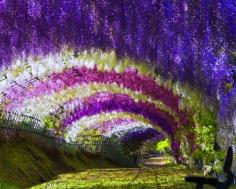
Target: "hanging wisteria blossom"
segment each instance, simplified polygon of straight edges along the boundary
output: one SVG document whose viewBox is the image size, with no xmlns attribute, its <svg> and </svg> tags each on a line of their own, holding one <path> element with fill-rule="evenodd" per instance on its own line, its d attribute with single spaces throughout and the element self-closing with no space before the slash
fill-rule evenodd
<svg viewBox="0 0 236 189">
<path fill-rule="evenodd" d="M 155 138 L 170 137 L 174 155 L 178 158 L 180 151 L 180 143 L 178 135 L 183 129 L 190 130 L 186 137 L 189 143 L 195 143 L 196 115 L 203 106 L 211 112 L 217 115 L 218 133 L 233 136 L 235 132 L 236 76 L 235 60 L 236 42 L 236 5 L 234 0 L 210 2 L 202 0 L 197 2 L 184 0 L 170 1 L 142 1 L 72 0 L 68 1 L 62 0 L 55 1 L 45 0 L 6 0 L 0 2 L 0 92 L 1 110 L 5 112 L 13 112 L 39 118 L 41 122 L 41 127 L 46 127 L 52 130 L 55 134 L 64 137 L 69 141 L 75 141 L 80 132 L 86 129 L 95 129 L 104 136 L 110 136 L 121 133 L 127 133 L 126 137 L 131 138 L 140 137 L 144 139 L 148 136 Z M 136 133 L 128 131 L 138 128 Z M 190 132 L 193 136 L 189 137 Z"/>
</svg>

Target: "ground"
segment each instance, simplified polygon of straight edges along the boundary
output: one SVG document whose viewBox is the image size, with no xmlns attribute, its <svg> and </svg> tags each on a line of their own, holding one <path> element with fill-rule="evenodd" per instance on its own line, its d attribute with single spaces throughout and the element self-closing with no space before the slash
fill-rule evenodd
<svg viewBox="0 0 236 189">
<path fill-rule="evenodd" d="M 191 173 L 191 170 L 184 168 L 186 167 L 175 165 L 168 165 L 159 168 L 155 168 L 125 169 L 126 168 L 118 169 L 91 169 L 86 171 L 74 173 L 69 173 L 60 175 L 53 180 L 38 186 L 33 187 L 32 189 L 55 189 L 82 188 L 87 189 L 92 188 L 96 189 L 103 188 L 131 189 L 165 188 L 188 188 L 188 185 L 184 181 L 184 176 Z"/>
<path fill-rule="evenodd" d="M 184 177 L 187 175 L 201 175 L 201 171 L 192 170 L 182 165 L 170 163 L 165 164 L 166 161 L 165 158 L 151 158 L 146 161 L 142 168 L 129 168 L 131 169 L 124 168 L 102 169 L 89 169 L 85 171 L 73 173 L 62 174 L 56 177 L 52 180 L 43 184 L 32 187 L 32 189 L 83 189 L 101 189 L 99 188 L 108 189 L 150 189 L 154 188 L 173 189 L 188 189 L 195 188 L 195 186 L 184 181 Z M 210 189 L 212 187 L 205 187 Z"/>
<path fill-rule="evenodd" d="M 10 142 L 12 143 L 2 143 L 0 146 L 0 169 L 5 171 L 0 171 L 0 189 L 19 189 L 23 188 L 40 189 L 102 189 L 150 189 L 155 188 L 172 189 L 188 189 L 195 188 L 194 185 L 184 182 L 184 177 L 191 174 L 202 175 L 201 171 L 193 170 L 181 165 L 171 163 L 170 158 L 162 157 L 155 157 L 147 158 L 141 166 L 140 168 L 119 168 L 97 157 L 87 156 L 83 154 L 79 154 L 79 159 L 74 156 L 70 156 L 70 160 L 64 154 L 53 154 L 58 157 L 50 158 L 49 155 L 39 148 L 28 143 Z"/>
<path fill-rule="evenodd" d="M 71 154 L 60 151 L 47 149 L 45 146 L 41 147 L 37 144 L 35 140 L 30 142 L 22 139 L 20 140 L 4 142 L 0 139 L 0 189 L 4 189 L 27 188 L 45 182 L 60 174 L 75 171 L 83 171 L 88 169 L 105 168 L 113 168 L 117 166 L 98 156 L 95 156 L 84 153 Z"/>
</svg>

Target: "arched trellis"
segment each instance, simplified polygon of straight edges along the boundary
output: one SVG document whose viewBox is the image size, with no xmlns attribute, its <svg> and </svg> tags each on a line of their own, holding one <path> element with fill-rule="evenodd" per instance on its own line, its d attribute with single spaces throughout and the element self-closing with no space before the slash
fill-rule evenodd
<svg viewBox="0 0 236 189">
<path fill-rule="evenodd" d="M 150 128 L 154 127 L 152 128 L 158 127 L 160 132 L 160 130 L 159 126 L 155 126 L 151 124 L 149 120 L 146 119 L 142 116 L 136 114 L 125 112 L 117 112 L 113 112 L 97 114 L 88 117 L 84 117 L 79 120 L 74 122 L 68 127 L 64 129 L 65 136 L 69 135 L 70 139 L 72 137 L 76 138 L 76 137 L 80 132 L 80 130 L 87 129 L 96 130 L 103 135 L 109 137 L 113 135 L 113 134 L 118 135 L 120 130 L 123 134 L 130 130 L 137 128 L 144 128 L 142 129 Z"/>
<path fill-rule="evenodd" d="M 73 51 L 65 48 L 61 53 L 54 55 L 47 56 L 31 57 L 25 60 L 19 59 L 15 61 L 22 62 L 14 65 L 6 70 L 9 76 L 2 84 L 2 94 L 1 98 L 2 104 L 2 109 L 6 111 L 14 111 L 40 117 L 44 123 L 47 118 L 54 119 L 53 124 L 49 127 L 58 131 L 62 134 L 68 134 L 68 128 L 80 129 L 75 127 L 77 121 L 87 117 L 88 119 L 95 115 L 99 116 L 104 113 L 108 113 L 113 112 L 117 114 L 121 113 L 126 114 L 134 114 L 134 124 L 138 121 L 138 115 L 149 121 L 151 127 L 152 127 L 171 138 L 174 154 L 178 154 L 178 147 L 175 145 L 179 143 L 174 137 L 176 130 L 181 127 L 189 123 L 186 111 L 180 108 L 180 96 L 170 88 L 160 81 L 154 70 L 145 65 L 139 64 L 127 59 L 120 60 L 116 58 L 114 52 L 106 53 L 101 51 L 88 53 L 82 53 L 75 56 Z M 53 62 L 58 62 L 55 68 Z"/>
<path fill-rule="evenodd" d="M 201 0 L 197 1 L 180 0 L 172 1 L 143 1 L 75 0 L 66 1 L 62 0 L 55 1 L 45 0 L 34 1 L 26 0 L 8 0 L 0 2 L 0 79 L 1 103 L 5 111 L 12 110 L 33 115 L 41 114 L 42 119 L 59 107 L 60 101 L 49 99 L 41 102 L 41 97 L 45 94 L 54 93 L 54 88 L 48 80 L 55 78 L 60 89 L 81 81 L 82 71 L 86 71 L 87 76 L 101 76 L 115 83 L 119 86 L 136 92 L 128 94 L 137 101 L 136 93 L 142 93 L 147 97 L 144 102 L 153 103 L 164 112 L 169 112 L 180 125 L 189 125 L 188 118 L 185 111 L 179 109 L 179 97 L 171 90 L 157 88 L 148 81 L 149 78 L 156 79 L 151 73 L 154 67 L 165 78 L 170 78 L 174 81 L 180 81 L 182 85 L 188 83 L 206 94 L 210 105 L 214 104 L 215 112 L 218 112 L 219 125 L 230 125 L 235 128 L 235 96 L 236 92 L 234 56 L 235 58 L 236 25 L 235 21 L 236 11 L 235 0 L 220 1 L 214 2 Z M 146 61 L 148 72 L 132 67 L 138 74 L 148 76 L 148 79 L 133 76 L 136 74 L 125 68 L 129 64 L 117 62 L 114 56 L 104 56 L 97 62 L 97 52 L 92 51 L 93 56 L 87 57 L 88 50 L 93 49 L 107 51 L 113 50 L 120 58 L 129 57 L 137 61 Z M 59 53 L 67 45 L 76 52 L 65 56 L 68 52 Z M 72 97 L 64 98 L 63 103 L 81 95 L 77 93 Z M 97 80 L 93 78 L 93 82 L 107 84 L 104 80 Z M 108 62 L 115 62 L 116 66 L 111 66 Z M 37 55 L 47 55 L 45 59 Z M 65 72 L 65 77 L 57 73 Z M 135 78 L 130 87 L 130 85 L 131 78 Z M 165 86 L 157 82 L 159 87 Z M 71 75 L 78 80 L 71 79 Z M 111 76 L 117 80 L 110 80 Z M 124 79 L 121 83 L 119 77 Z M 93 66 L 98 64 L 98 69 Z M 122 67 L 123 71 L 118 70 Z"/>
<path fill-rule="evenodd" d="M 81 106 L 76 107 L 63 121 L 61 125 L 65 127 L 71 124 L 75 121 L 81 119 L 81 117 L 88 116 L 101 113 L 102 112 L 119 111 L 132 113 L 141 115 L 150 120 L 154 125 L 158 125 L 167 133 L 171 135 L 176 129 L 178 125 L 168 114 L 163 112 L 151 104 L 139 102 L 136 103 L 134 100 L 127 95 L 120 94 L 104 93 L 97 93 L 95 95 L 85 99 L 83 103 L 80 103 Z"/>
</svg>

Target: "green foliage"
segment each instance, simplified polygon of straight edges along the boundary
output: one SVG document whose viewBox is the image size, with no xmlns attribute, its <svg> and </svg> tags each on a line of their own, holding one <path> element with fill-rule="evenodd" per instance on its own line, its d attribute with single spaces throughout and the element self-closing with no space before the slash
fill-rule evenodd
<svg viewBox="0 0 236 189">
<path fill-rule="evenodd" d="M 184 126 L 179 128 L 175 137 L 180 140 L 180 152 L 186 164 L 196 166 L 203 169 L 205 173 L 214 171 L 215 172 L 221 172 L 223 161 L 225 156 L 225 152 L 215 150 L 216 137 L 217 129 L 216 120 L 217 104 L 208 104 L 204 103 L 203 98 L 203 94 L 196 90 L 188 86 L 177 85 L 176 87 L 182 94 L 181 107 L 189 112 L 189 119 L 193 122 L 188 126 Z M 230 90 L 231 86 L 232 87 L 230 83 L 225 83 L 225 90 Z M 193 141 L 189 140 L 193 135 Z"/>
<path fill-rule="evenodd" d="M 101 142 L 103 138 L 102 134 L 101 136 L 99 132 L 97 129 L 83 129 L 83 131 L 82 129 L 76 139 L 76 142 L 82 145 L 87 146 L 87 148 L 91 150 L 92 151 L 96 151 L 96 148 L 100 146 L 101 144 Z"/>
<path fill-rule="evenodd" d="M 0 181 L 0 189 L 21 189 L 19 187 L 13 184 L 8 183 Z"/>
<path fill-rule="evenodd" d="M 114 169 L 92 169 L 81 172 L 59 175 L 56 179 L 43 184 L 32 187 L 32 189 L 42 189 L 46 188 L 55 189 L 70 189 L 74 188 L 81 189 L 102 189 L 100 188 L 107 189 L 155 189 L 159 188 L 166 189 L 172 189 L 195 188 L 195 186 L 189 183 L 184 182 L 184 176 L 195 173 L 195 174 L 200 175 L 199 171 L 189 169 L 183 166 L 175 164 L 168 164 L 160 167 L 144 168 L 128 169 L 124 168 Z"/>
<path fill-rule="evenodd" d="M 64 153 L 60 151 L 56 152 L 55 150 L 50 151 L 49 149 L 45 150 L 42 146 L 40 147 L 36 145 L 32 144 L 32 140 L 24 140 L 18 141 L 4 142 L 0 141 L 0 189 L 4 188 L 5 189 L 18 188 L 14 186 L 19 186 L 19 188 L 25 188 L 50 179 L 59 173 L 62 173 L 68 171 L 80 170 L 84 170 L 89 168 L 106 167 L 115 167 L 115 166 L 99 157 L 88 156 L 85 154 L 70 154 Z"/>
<path fill-rule="evenodd" d="M 45 128 L 50 128 L 51 129 L 55 128 L 57 124 L 56 119 L 51 116 L 46 116 L 43 121 L 45 126 L 47 127 Z"/>
<path fill-rule="evenodd" d="M 163 154 L 170 152 L 171 149 L 170 142 L 169 138 L 165 138 L 167 139 L 162 140 L 158 142 L 157 142 L 156 146 L 156 150 L 161 153 L 165 153 Z"/>
<path fill-rule="evenodd" d="M 225 83 L 224 85 L 224 89 L 225 93 L 228 93 L 233 87 L 233 83 Z"/>
<path fill-rule="evenodd" d="M 90 136 L 96 136 L 100 135 L 100 134 L 99 130 L 95 129 L 88 129 L 84 128 L 86 129 L 81 129 L 79 133 L 79 135 Z"/>
<path fill-rule="evenodd" d="M 214 155 L 213 155 L 215 152 L 214 148 L 215 140 L 215 133 L 216 135 L 215 126 L 213 125 L 198 125 L 195 130 L 196 130 L 197 138 L 197 143 L 199 148 L 198 148 L 201 153 L 200 153 L 203 158 L 204 162 L 205 163 L 207 164 L 213 161 L 214 159 Z"/>
<path fill-rule="evenodd" d="M 89 144 L 87 145 L 91 144 L 95 144 L 101 140 L 102 136 L 101 134 L 100 136 L 100 132 L 96 129 L 85 129 L 80 131 L 78 136 L 77 136 L 76 140 L 78 143 Z"/>
<path fill-rule="evenodd" d="M 221 172 L 221 170 L 224 158 L 225 152 L 215 150 L 216 137 L 217 129 L 216 120 L 217 104 L 212 104 L 208 102 L 207 104 L 202 100 L 206 98 L 198 91 L 190 86 L 186 85 L 181 85 L 177 83 L 175 87 L 178 91 L 182 93 L 181 107 L 189 112 L 189 119 L 192 120 L 192 125 L 196 125 L 194 127 L 190 126 L 184 126 L 182 130 L 182 128 L 178 129 L 178 134 L 176 137 L 180 140 L 181 152 L 183 157 L 188 165 L 192 163 L 196 165 L 200 168 L 201 167 L 205 170 L 213 171 L 217 172 Z M 230 83 L 225 83 L 225 90 L 230 90 L 233 84 Z M 187 140 L 192 134 L 194 142 Z M 194 154 L 193 152 L 191 149 L 194 149 Z M 205 171 L 206 174 L 209 171 Z"/>
<path fill-rule="evenodd" d="M 196 125 L 195 129 L 196 135 L 196 142 L 198 146 L 198 148 L 194 153 L 195 160 L 196 159 L 201 159 L 203 162 L 204 167 L 203 167 L 205 175 L 213 171 L 218 173 L 222 171 L 222 166 L 224 158 L 225 153 L 221 151 L 216 151 L 214 147 L 215 147 L 216 139 L 216 131 L 217 133 L 216 126 L 216 119 L 213 113 L 209 111 L 205 110 L 200 111 L 202 112 L 196 112 L 194 116 L 194 120 Z"/>
</svg>

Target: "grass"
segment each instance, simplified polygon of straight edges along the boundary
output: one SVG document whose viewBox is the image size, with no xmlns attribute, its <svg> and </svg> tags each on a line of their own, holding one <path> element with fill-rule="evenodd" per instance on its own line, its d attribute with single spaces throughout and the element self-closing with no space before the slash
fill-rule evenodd
<svg viewBox="0 0 236 189">
<path fill-rule="evenodd" d="M 32 142 L 23 139 L 20 141 L 11 141 L 5 142 L 1 140 L 0 141 L 0 189 L 23 188 L 29 187 L 37 184 L 45 182 L 51 179 L 57 175 L 68 172 L 79 171 L 83 171 L 92 168 L 110 168 L 115 166 L 110 163 L 102 158 L 80 153 L 72 154 L 67 154 L 61 151 L 57 151 L 50 149 L 44 148 L 37 145 Z"/>
<path fill-rule="evenodd" d="M 0 189 L 20 189 L 18 186 L 8 183 L 1 181 L 0 182 Z"/>
<path fill-rule="evenodd" d="M 90 156 L 83 154 L 73 154 L 67 155 L 60 152 L 54 153 L 56 152 L 50 153 L 26 141 L 17 142 L 0 143 L 0 189 L 18 189 L 31 187 L 31 189 L 152 189 L 156 188 L 171 189 L 188 189 L 195 188 L 194 185 L 184 182 L 184 176 L 192 174 L 193 171 L 197 175 L 201 175 L 201 172 L 194 170 L 189 169 L 182 165 L 173 164 L 159 165 L 149 168 L 118 168 L 106 161 L 98 157 Z M 206 187 L 206 189 L 210 189 L 212 187 Z"/>
<path fill-rule="evenodd" d="M 35 141 L 29 141 L 22 139 L 19 141 L 12 141 L 4 142 L 0 139 L 0 189 L 18 189 L 31 187 L 31 189 L 150 189 L 155 188 L 172 189 L 188 189 L 195 188 L 194 185 L 184 182 L 184 176 L 192 174 L 193 171 L 197 175 L 201 175 L 201 172 L 195 170 L 191 170 L 181 165 L 173 164 L 159 165 L 149 168 L 118 168 L 107 161 L 97 156 L 93 156 L 86 154 L 79 153 L 75 154 L 66 154 L 63 152 L 48 149 L 36 144 Z M 236 189 L 236 187 L 231 187 L 231 189 Z M 206 187 L 206 189 L 210 189 L 210 187 Z"/>
<path fill-rule="evenodd" d="M 84 171 L 73 173 L 62 174 L 54 178 L 54 180 L 32 187 L 31 189 L 150 189 L 154 188 L 173 189 L 188 189 L 195 188 L 195 186 L 184 181 L 184 177 L 187 175 L 192 174 L 192 170 L 189 169 L 181 165 L 171 164 L 153 168 L 133 168 L 127 169 L 123 168 L 107 169 L 91 169 Z M 195 174 L 200 175 L 201 173 L 195 170 Z M 210 189 L 212 187 L 206 187 Z"/>
</svg>

